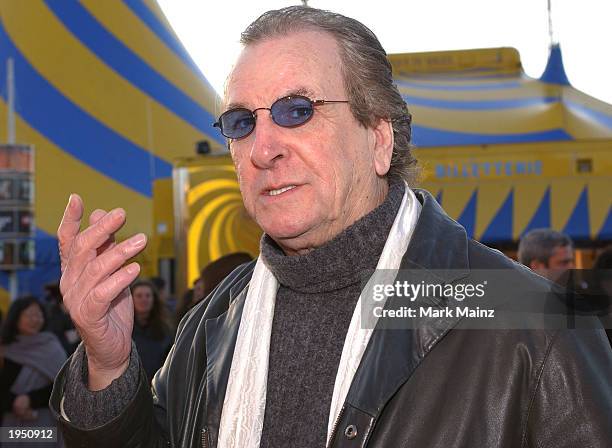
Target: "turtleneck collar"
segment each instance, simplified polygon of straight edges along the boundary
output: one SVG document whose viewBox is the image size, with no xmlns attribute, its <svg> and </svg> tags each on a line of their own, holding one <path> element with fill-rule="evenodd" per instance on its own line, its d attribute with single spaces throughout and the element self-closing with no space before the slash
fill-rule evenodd
<svg viewBox="0 0 612 448">
<path fill-rule="evenodd" d="M 264 234 L 261 241 L 261 255 L 267 266 L 282 286 L 303 293 L 321 293 L 344 288 L 361 280 L 363 272 L 375 269 L 405 192 L 405 184 L 401 182 L 390 183 L 388 195 L 381 205 L 357 221 L 327 243 L 303 255 L 287 256 L 277 244 L 268 235 Z"/>
</svg>

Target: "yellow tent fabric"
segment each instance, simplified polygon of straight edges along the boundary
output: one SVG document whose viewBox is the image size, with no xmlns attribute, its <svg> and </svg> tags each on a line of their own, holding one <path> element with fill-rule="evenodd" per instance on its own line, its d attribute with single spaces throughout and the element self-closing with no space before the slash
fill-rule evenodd
<svg viewBox="0 0 612 448">
<path fill-rule="evenodd" d="M 390 55 L 395 80 L 414 117 L 413 136 L 417 156 L 425 168 L 424 186 L 434 192 L 448 213 L 464 225 L 471 236 L 488 243 L 502 243 L 517 241 L 524 232 L 537 227 L 551 227 L 564 231 L 577 240 L 612 240 L 612 107 L 573 88 L 564 72 L 560 46 L 554 45 L 546 69 L 540 80 L 527 77 L 522 69 L 518 52 L 511 48 L 502 48 Z"/>
<path fill-rule="evenodd" d="M 124 234 L 143 231 L 151 234 L 153 181 L 171 176 L 173 158 L 194 154 L 195 142 L 207 139 L 214 153 L 224 148 L 224 139 L 210 126 L 214 120 L 217 95 L 180 43 L 154 0 L 99 1 L 95 0 L 30 0 L 26 1 L 0 0 L 0 81 L 2 96 L 0 103 L 0 136 L 6 136 L 7 95 L 5 66 L 8 57 L 14 60 L 16 95 L 16 136 L 19 143 L 34 144 L 36 152 L 35 203 L 37 265 L 35 270 L 20 272 L 20 293 L 42 293 L 42 284 L 59 279 L 56 230 L 70 192 L 80 192 L 88 209 L 124 207 L 129 217 Z M 0 275 L 0 287 L 7 289 L 7 278 Z"/>
</svg>

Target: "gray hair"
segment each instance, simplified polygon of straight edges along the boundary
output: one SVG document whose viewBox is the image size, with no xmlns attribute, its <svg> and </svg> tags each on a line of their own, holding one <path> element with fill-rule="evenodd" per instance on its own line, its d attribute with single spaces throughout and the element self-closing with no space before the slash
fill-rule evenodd
<svg viewBox="0 0 612 448">
<path fill-rule="evenodd" d="M 305 30 L 314 30 L 327 32 L 334 37 L 339 47 L 340 57 L 343 63 L 341 70 L 352 114 L 365 128 L 374 127 L 381 118 L 392 123 L 394 142 L 391 164 L 387 177 L 394 180 L 402 179 L 412 186 L 418 179 L 420 172 L 416 158 L 412 155 L 411 132 L 411 117 L 406 104 L 393 81 L 391 65 L 382 46 L 372 31 L 358 21 L 333 12 L 302 6 L 291 6 L 285 8 L 266 12 L 248 26 L 241 36 L 241 43 L 247 46 L 262 40 Z"/>
<path fill-rule="evenodd" d="M 550 229 L 541 228 L 532 230 L 523 236 L 519 242 L 518 253 L 518 261 L 528 267 L 534 260 L 542 263 L 548 268 L 548 262 L 553 253 L 555 248 L 560 247 L 573 246 L 572 240 L 566 234 Z"/>
</svg>

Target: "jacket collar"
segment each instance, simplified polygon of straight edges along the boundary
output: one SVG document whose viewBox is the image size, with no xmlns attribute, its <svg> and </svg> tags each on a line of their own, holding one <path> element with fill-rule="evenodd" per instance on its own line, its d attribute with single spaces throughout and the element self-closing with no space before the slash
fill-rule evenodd
<svg viewBox="0 0 612 448">
<path fill-rule="evenodd" d="M 373 422 L 388 401 L 402 384 L 406 382 L 420 363 L 451 328 L 456 325 L 459 319 L 455 317 L 425 319 L 416 329 L 391 330 L 387 329 L 375 329 L 347 395 L 346 401 L 350 406 L 371 416 Z M 400 269 L 415 269 L 422 270 L 425 277 L 429 276 L 439 281 L 450 283 L 469 275 L 468 239 L 464 228 L 447 215 L 428 191 L 415 189 L 414 193 L 422 204 L 422 209 L 407 250 L 400 265 Z"/>
<path fill-rule="evenodd" d="M 469 273 L 468 246 L 468 239 L 465 229 L 459 224 L 448 216 L 429 192 L 419 189 L 413 189 L 414 193 L 423 206 L 407 250 L 401 262 L 401 269 L 424 269 L 447 281 L 452 281 L 465 276 Z"/>
</svg>

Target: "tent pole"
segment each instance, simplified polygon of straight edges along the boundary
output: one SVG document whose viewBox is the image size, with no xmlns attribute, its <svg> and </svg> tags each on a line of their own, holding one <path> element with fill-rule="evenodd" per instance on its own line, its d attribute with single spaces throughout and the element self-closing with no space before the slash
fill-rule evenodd
<svg viewBox="0 0 612 448">
<path fill-rule="evenodd" d="M 16 142 L 14 109 L 15 91 L 14 86 L 15 86 L 14 79 L 14 62 L 12 58 L 7 58 L 7 105 L 8 109 L 7 114 L 7 121 L 8 144 L 13 144 Z M 14 269 L 9 272 L 9 292 L 11 301 L 16 300 L 18 293 L 18 280 L 17 273 Z"/>
</svg>

